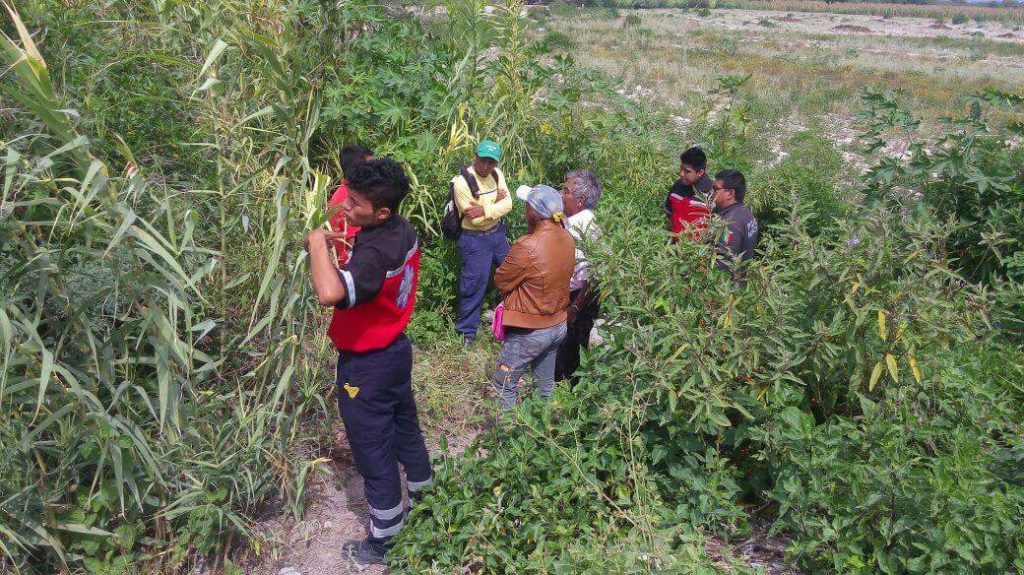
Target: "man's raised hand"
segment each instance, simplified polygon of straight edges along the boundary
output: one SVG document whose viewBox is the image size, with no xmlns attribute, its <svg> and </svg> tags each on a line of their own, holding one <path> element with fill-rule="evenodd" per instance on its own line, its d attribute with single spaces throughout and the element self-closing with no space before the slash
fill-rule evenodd
<svg viewBox="0 0 1024 575">
<path fill-rule="evenodd" d="M 346 238 L 346 234 L 342 232 L 335 232 L 319 228 L 310 231 L 304 239 L 303 244 L 304 249 L 309 252 L 318 245 L 323 245 L 328 251 L 331 246 L 331 242 L 336 240 L 345 244 L 346 246 L 351 247 Z"/>
</svg>

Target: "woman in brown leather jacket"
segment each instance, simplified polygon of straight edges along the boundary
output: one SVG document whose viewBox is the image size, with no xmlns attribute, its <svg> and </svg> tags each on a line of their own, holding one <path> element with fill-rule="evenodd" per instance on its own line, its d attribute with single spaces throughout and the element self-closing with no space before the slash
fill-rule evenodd
<svg viewBox="0 0 1024 575">
<path fill-rule="evenodd" d="M 494 284 L 505 296 L 503 303 L 503 322 L 505 338 L 492 381 L 504 410 L 511 408 L 518 400 L 518 383 L 525 371 L 530 368 L 542 399 L 548 400 L 553 390 L 555 361 L 558 349 L 566 334 L 566 310 L 569 304 L 569 283 L 575 264 L 575 244 L 571 234 L 562 226 L 563 206 L 560 194 L 548 185 L 538 185 L 518 197 L 525 201 L 528 233 L 514 244 L 495 275 Z"/>
</svg>

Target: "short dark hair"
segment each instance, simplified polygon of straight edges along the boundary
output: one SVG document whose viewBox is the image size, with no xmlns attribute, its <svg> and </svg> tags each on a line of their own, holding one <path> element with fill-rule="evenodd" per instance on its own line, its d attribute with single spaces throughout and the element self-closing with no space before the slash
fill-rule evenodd
<svg viewBox="0 0 1024 575">
<path fill-rule="evenodd" d="M 740 171 L 733 169 L 724 169 L 715 174 L 715 180 L 721 181 L 724 188 L 734 190 L 737 201 L 743 202 L 746 192 L 746 185 L 744 176 Z"/>
<path fill-rule="evenodd" d="M 366 161 L 374 155 L 374 151 L 366 147 L 359 145 L 350 145 L 342 148 L 339 153 L 339 162 L 343 173 L 346 179 L 356 166 Z"/>
<path fill-rule="evenodd" d="M 692 167 L 694 170 L 699 171 L 706 169 L 707 159 L 705 152 L 699 146 L 694 146 L 684 151 L 680 156 L 680 163 Z"/>
<path fill-rule="evenodd" d="M 350 189 L 366 197 L 375 209 L 386 207 L 390 208 L 393 212 L 397 211 L 402 200 L 408 194 L 410 187 L 408 179 L 399 163 L 389 158 L 380 158 L 357 164 L 351 171 L 347 178 Z"/>
</svg>

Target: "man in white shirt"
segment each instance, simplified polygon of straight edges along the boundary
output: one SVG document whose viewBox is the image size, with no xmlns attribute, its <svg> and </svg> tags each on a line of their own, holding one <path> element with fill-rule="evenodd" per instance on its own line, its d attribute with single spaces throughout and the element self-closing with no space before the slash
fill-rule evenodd
<svg viewBox="0 0 1024 575">
<path fill-rule="evenodd" d="M 584 252 L 588 243 L 599 238 L 600 230 L 595 221 L 594 209 L 600 199 L 601 187 L 595 175 L 590 171 L 578 170 L 569 173 L 561 192 L 566 217 L 565 225 L 576 241 L 575 266 L 570 282 L 570 304 L 567 311 L 567 333 L 556 358 L 556 380 L 569 379 L 573 385 L 579 380 L 575 373 L 580 363 L 580 349 L 589 347 L 590 334 L 599 311 L 599 295 L 596 287 L 591 280 L 590 264 Z"/>
</svg>

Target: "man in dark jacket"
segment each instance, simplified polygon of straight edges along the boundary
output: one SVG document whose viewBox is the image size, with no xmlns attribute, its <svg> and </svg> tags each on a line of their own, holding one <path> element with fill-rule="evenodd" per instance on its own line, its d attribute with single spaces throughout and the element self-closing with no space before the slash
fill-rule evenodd
<svg viewBox="0 0 1024 575">
<path fill-rule="evenodd" d="M 742 262 L 751 259 L 758 242 L 759 232 L 757 220 L 743 202 L 746 192 L 745 178 L 740 171 L 729 169 L 716 173 L 713 187 L 715 207 L 713 213 L 726 222 L 728 228 L 717 240 L 717 248 L 720 256 L 718 262 L 719 268 L 726 271 L 733 269 L 733 263 L 738 257 Z"/>
<path fill-rule="evenodd" d="M 691 147 L 680 155 L 680 177 L 670 188 L 664 204 L 664 208 L 669 224 L 669 228 L 678 239 L 679 233 L 686 233 L 692 237 L 706 227 L 707 219 L 711 208 L 708 204 L 712 189 L 712 182 L 706 173 L 707 158 L 701 147 Z"/>
</svg>

